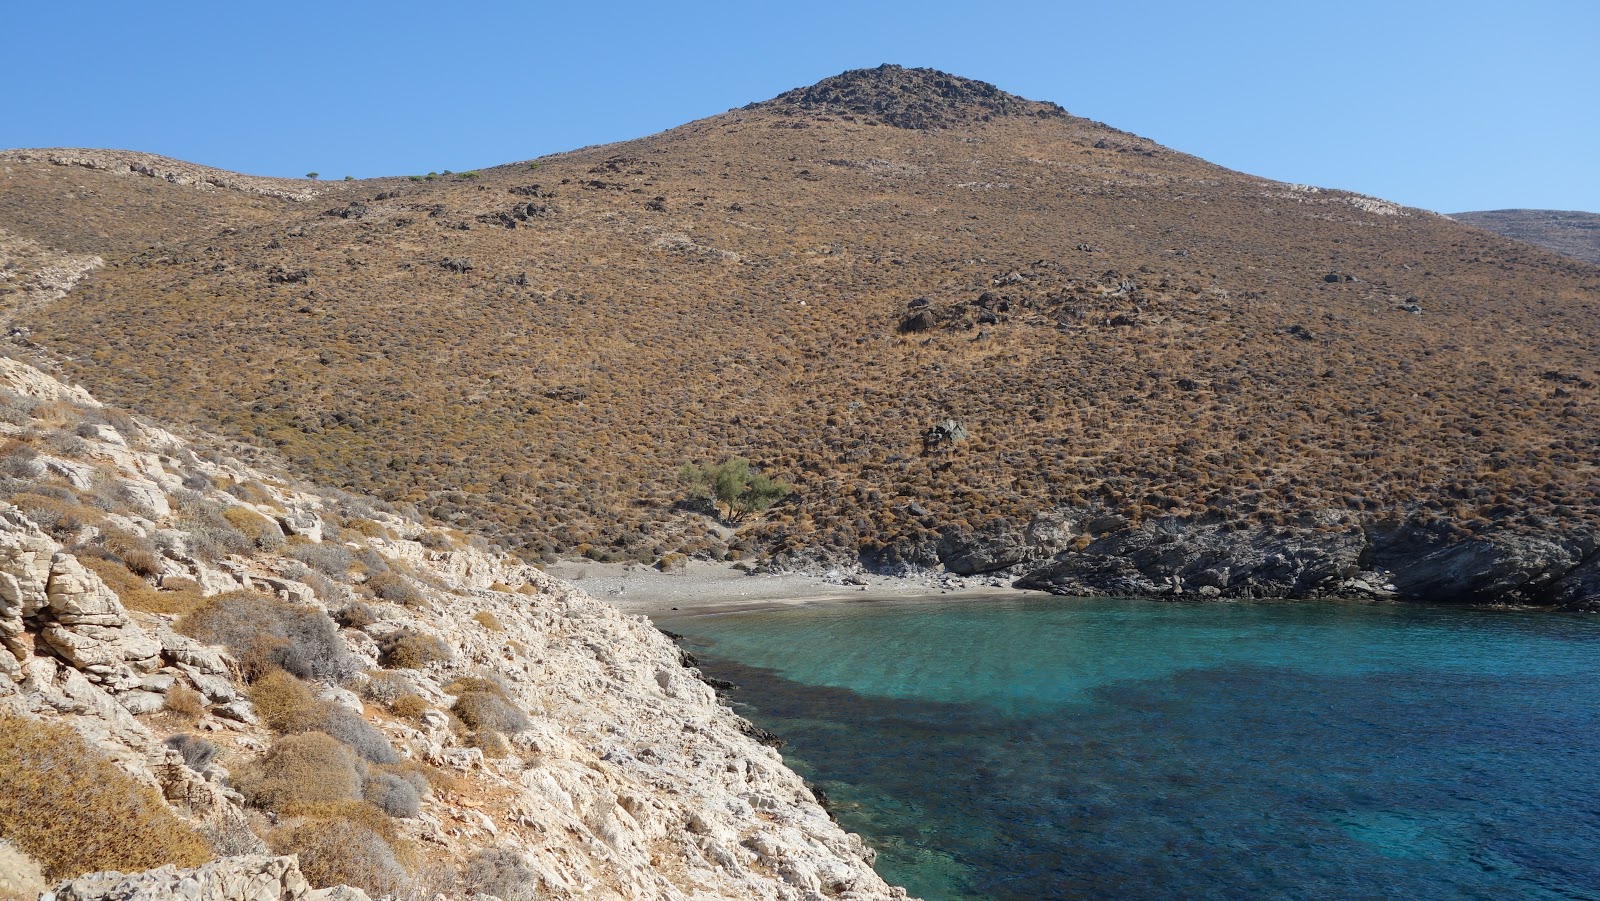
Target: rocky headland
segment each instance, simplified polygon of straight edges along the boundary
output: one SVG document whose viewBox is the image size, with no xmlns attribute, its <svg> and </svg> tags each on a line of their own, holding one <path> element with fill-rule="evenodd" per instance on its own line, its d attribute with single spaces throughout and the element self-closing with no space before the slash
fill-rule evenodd
<svg viewBox="0 0 1600 901">
<path fill-rule="evenodd" d="M 0 761 L 0 786 L 28 803 L 0 803 L 0 884 L 25 897 L 52 881 L 51 899 L 207 897 L 239 899 L 357 898 L 348 884 L 375 897 L 888 899 L 905 896 L 872 872 L 872 851 L 838 827 L 757 730 L 730 711 L 661 632 L 516 559 L 353 495 L 310 489 L 117 411 L 25 364 L 0 358 L 0 463 L 13 504 L 0 509 L 0 710 L 13 736 L 40 729 L 41 748 L 82 746 L 85 761 L 107 760 L 131 780 L 122 793 L 161 799 L 150 829 L 93 846 L 102 857 L 74 858 L 61 838 L 113 829 L 53 789 L 29 793 L 64 760 L 29 770 L 34 753 Z M 289 786 L 273 781 L 276 766 L 307 745 L 321 746 L 332 770 L 298 769 Z M 134 878 L 84 875 L 73 867 L 158 862 L 163 854 L 175 867 Z M 349 793 L 314 802 L 294 794 L 309 784 L 335 784 L 355 772 Z M 166 832 L 184 838 L 147 849 L 148 836 Z M 250 857 L 272 849 L 299 858 Z M 236 629 L 230 611 L 251 613 Z M 194 871 L 196 855 L 218 859 Z"/>
</svg>

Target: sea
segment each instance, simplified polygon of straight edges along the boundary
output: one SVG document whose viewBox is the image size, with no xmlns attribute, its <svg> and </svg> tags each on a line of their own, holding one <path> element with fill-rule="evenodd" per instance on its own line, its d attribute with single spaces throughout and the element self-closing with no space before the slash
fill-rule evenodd
<svg viewBox="0 0 1600 901">
<path fill-rule="evenodd" d="M 824 793 L 834 819 L 876 848 L 879 873 L 927 901 L 979 899 L 1600 899 L 1600 618 L 1535 611 L 1318 601 L 1183 602 L 1012 596 L 845 604 L 663 620 L 700 659 L 703 672 L 739 686 L 725 694 L 741 714 L 784 739 L 784 760 Z"/>
</svg>

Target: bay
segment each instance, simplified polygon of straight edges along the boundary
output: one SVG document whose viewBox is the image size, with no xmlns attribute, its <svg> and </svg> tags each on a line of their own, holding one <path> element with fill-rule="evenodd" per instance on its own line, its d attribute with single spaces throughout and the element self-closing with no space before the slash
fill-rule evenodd
<svg viewBox="0 0 1600 901">
<path fill-rule="evenodd" d="M 1600 621 L 1538 612 L 1324 602 L 1175 603 L 1143 600 L 1008 598 L 841 605 L 661 621 L 684 635 L 708 674 L 740 685 L 730 696 L 739 712 L 785 739 L 785 760 L 826 792 L 837 820 L 878 849 L 880 873 L 929 901 L 976 899 L 1209 898 L 1600 899 L 1600 797 L 1591 787 L 1600 763 Z"/>
</svg>

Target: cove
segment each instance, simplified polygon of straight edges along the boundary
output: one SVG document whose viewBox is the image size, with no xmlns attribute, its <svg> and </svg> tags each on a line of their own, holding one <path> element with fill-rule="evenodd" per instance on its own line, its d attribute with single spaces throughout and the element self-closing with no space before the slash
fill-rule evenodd
<svg viewBox="0 0 1600 901">
<path fill-rule="evenodd" d="M 1600 620 L 1535 612 L 1321 602 L 1175 603 L 1143 600 L 1015 599 L 840 605 L 660 621 L 683 636 L 708 675 L 737 683 L 729 698 L 742 714 L 785 739 L 784 759 L 826 793 L 836 819 L 878 848 L 880 873 L 928 900 L 1113 898 L 1600 899 L 1600 798 L 1592 784 L 1600 765 Z"/>
</svg>

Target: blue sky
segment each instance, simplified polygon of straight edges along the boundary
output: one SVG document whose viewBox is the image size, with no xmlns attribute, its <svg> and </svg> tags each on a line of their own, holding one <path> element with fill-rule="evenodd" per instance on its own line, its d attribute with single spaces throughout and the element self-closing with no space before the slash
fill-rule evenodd
<svg viewBox="0 0 1600 901">
<path fill-rule="evenodd" d="M 480 167 L 654 133 L 850 69 L 891 62 L 942 69 L 1069 109 L 1235 169 L 1279 179 L 1355 190 L 1443 212 L 1516 206 L 1600 210 L 1600 1 L 1292 3 L 1168 2 L 985 2 L 631 3 L 220 2 L 11 1 L 0 3 L 1 147 L 86 146 L 138 149 L 248 173 L 288 176 L 358 177 Z"/>
</svg>

